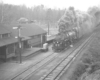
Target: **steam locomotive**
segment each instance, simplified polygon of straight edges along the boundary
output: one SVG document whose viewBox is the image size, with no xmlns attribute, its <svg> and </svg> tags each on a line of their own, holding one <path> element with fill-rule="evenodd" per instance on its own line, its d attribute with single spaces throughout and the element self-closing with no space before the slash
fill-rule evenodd
<svg viewBox="0 0 100 80">
<path fill-rule="evenodd" d="M 77 40 L 83 36 L 82 31 L 83 30 L 79 27 L 76 27 L 70 30 L 65 31 L 67 32 L 62 33 L 58 33 L 55 38 L 53 42 L 53 46 L 52 47 L 53 51 L 58 52 L 63 50 L 69 47 L 73 47 L 73 43 L 77 41 Z"/>
<path fill-rule="evenodd" d="M 95 20 L 96 17 L 93 16 L 86 12 L 83 12 L 75 10 L 74 9 L 73 7 L 70 7 L 60 19 L 59 18 L 58 25 L 59 29 L 58 33 L 59 32 L 56 36 L 53 42 L 53 44 L 52 49 L 57 52 L 60 51 L 61 51 L 69 47 L 73 47 L 73 43 L 77 41 L 86 34 L 92 31 L 95 25 L 96 27 L 97 23 L 95 23 L 96 21 L 95 22 L 96 18 Z"/>
</svg>

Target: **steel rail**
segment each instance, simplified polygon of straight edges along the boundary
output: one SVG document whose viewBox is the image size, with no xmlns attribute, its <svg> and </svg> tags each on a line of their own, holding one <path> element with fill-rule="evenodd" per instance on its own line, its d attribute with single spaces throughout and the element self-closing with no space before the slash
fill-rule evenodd
<svg viewBox="0 0 100 80">
<path fill-rule="evenodd" d="M 44 60 L 44 63 L 43 60 L 41 65 L 41 63 L 34 66 L 27 71 L 29 72 L 25 72 L 12 80 L 24 80 L 30 76 L 31 75 L 36 74 L 36 72 L 37 72 L 46 66 L 51 63 L 55 60 L 59 58 L 56 57 L 59 57 L 59 55 L 55 55 L 57 56 L 51 57 L 51 59 L 47 60 L 48 59 Z M 63 56 L 60 57 L 63 59 Z M 61 59 L 59 59 L 59 60 L 60 60 Z"/>
<path fill-rule="evenodd" d="M 72 52 L 66 56 L 63 57 L 60 62 L 59 61 L 57 65 L 60 65 L 73 51 L 74 53 L 79 46 L 75 48 Z M 49 74 L 51 73 L 49 72 L 51 72 L 58 66 L 54 66 L 53 69 L 49 69 L 51 70 L 39 80 L 44 80 L 45 77 Z M 33 73 L 31 74 L 25 78 L 21 80 L 27 80 L 31 77 L 37 73 Z M 41 67 L 40 69 L 42 69 Z M 44 65 L 44 67 L 45 67 L 45 66 Z M 32 80 L 33 80 L 33 79 L 32 78 Z"/>
<path fill-rule="evenodd" d="M 40 60 L 36 62 L 34 62 L 36 63 L 29 66 L 23 70 L 16 74 L 12 76 L 8 79 L 6 80 L 13 80 L 17 77 L 25 72 L 34 66 L 40 63 L 54 54 L 55 53 L 51 53 L 51 54 L 47 56 L 41 60 Z"/>
<path fill-rule="evenodd" d="M 87 47 L 84 45 L 89 45 L 87 44 L 93 35 L 91 35 L 78 49 L 73 51 L 66 57 L 56 66 L 50 71 L 45 75 L 43 77 L 42 76 L 40 80 L 55 80 L 57 77 L 58 76 L 57 73 L 59 74 L 58 71 L 63 71 L 64 68 L 61 66 L 65 66 L 63 67 L 68 66 L 69 63 L 74 59 L 75 59 L 75 55 L 76 57 L 77 55 L 80 51 L 80 49 L 81 51 L 83 47 Z M 74 53 L 75 53 L 77 54 L 74 54 L 74 58 L 73 56 L 69 62 L 68 61 L 68 57 Z M 65 64 L 67 60 L 67 64 L 65 65 Z M 64 65 L 62 65 L 62 64 L 63 64 Z M 55 76 L 55 74 L 56 74 L 56 75 Z"/>
<path fill-rule="evenodd" d="M 31 69 L 37 65 L 35 65 L 31 66 L 31 67 L 24 71 L 20 74 L 19 74 L 13 78 L 8 80 L 23 80 L 28 78 L 28 76 L 35 74 L 35 72 L 39 70 L 40 68 L 41 70 L 44 66 L 48 65 L 52 60 L 53 62 L 55 58 L 56 59 L 59 55 L 55 57 L 54 56 L 51 60 L 50 58 L 50 62 L 49 60 L 48 62 L 45 58 L 43 61 L 41 61 L 38 63 L 43 62 L 45 60 L 47 61 L 46 63 L 41 65 L 40 67 L 33 71 L 30 71 L 30 73 L 23 77 L 24 76 L 20 77 L 20 76 L 25 74 L 25 72 L 30 70 Z M 63 52 L 63 51 L 62 50 L 62 52 Z M 47 56 L 47 58 L 48 58 L 48 57 Z M 62 59 L 63 59 L 63 58 L 62 57 Z"/>
<path fill-rule="evenodd" d="M 51 55 L 48 59 L 48 57 L 43 60 L 37 64 L 28 69 L 19 75 L 15 77 L 12 79 L 10 80 L 23 80 L 28 76 L 31 74 L 35 74 L 35 72 L 47 65 L 56 59 L 58 58 L 56 57 L 60 56 L 56 54 L 53 56 Z"/>
<path fill-rule="evenodd" d="M 47 63 L 42 64 L 42 66 L 38 66 L 40 67 L 33 71 L 30 71 L 30 69 L 42 62 L 46 60 L 48 57 L 47 57 L 39 62 L 33 65 L 30 65 L 32 66 L 26 69 L 26 70 L 12 78 L 13 79 L 8 79 L 11 80 L 27 80 L 29 78 L 27 77 L 31 77 L 29 76 L 35 74 L 35 72 L 39 70 L 40 69 L 41 69 L 45 66 L 49 64 L 51 62 L 56 58 L 58 58 L 56 57 L 58 56 L 54 57 L 46 62 Z M 24 77 L 20 77 L 21 74 L 22 76 L 25 72 L 29 71 L 31 72 L 26 76 Z M 75 50 L 74 49 L 74 51 L 75 51 Z M 68 58 L 68 55 L 67 56 Z M 65 60 L 65 57 L 64 58 Z M 59 64 L 60 64 L 60 63 L 59 62 Z"/>
<path fill-rule="evenodd" d="M 19 76 L 23 74 L 32 68 L 44 61 L 48 61 L 45 59 L 47 59 L 53 55 L 54 55 L 54 52 L 51 53 L 51 54 L 41 60 L 40 60 L 36 62 L 34 63 L 36 64 L 33 64 L 23 70 L 16 74 L 5 80 L 14 80 L 19 77 Z M 54 58 L 58 57 L 56 55 L 56 57 L 52 57 L 51 62 L 52 60 L 53 62 Z M 48 64 L 50 62 L 49 60 Z"/>
<path fill-rule="evenodd" d="M 55 77 L 53 80 L 59 80 L 59 79 L 68 68 L 74 61 L 82 52 L 83 50 L 84 52 L 84 50 L 88 45 L 89 44 L 93 41 L 93 40 L 92 36 L 95 34 L 93 34 L 89 39 L 84 45 L 77 53 L 78 54 L 74 54 L 76 55 L 68 62 L 69 63 L 65 65 L 61 71 L 59 71 L 59 72 Z"/>
</svg>

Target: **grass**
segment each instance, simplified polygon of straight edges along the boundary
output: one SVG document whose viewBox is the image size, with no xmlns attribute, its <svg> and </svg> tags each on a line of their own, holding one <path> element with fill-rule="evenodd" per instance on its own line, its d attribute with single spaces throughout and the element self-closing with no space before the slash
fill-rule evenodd
<svg viewBox="0 0 100 80">
<path fill-rule="evenodd" d="M 79 61 L 72 74 L 70 80 L 78 80 L 78 78 L 82 76 L 82 73 L 83 75 L 86 71 L 88 74 L 91 74 L 96 71 L 99 70 L 100 70 L 100 34 L 99 36 L 100 32 L 99 31 L 99 34 L 96 35 L 94 41 L 92 42 L 88 48 L 88 50 L 84 53 L 82 57 Z M 89 70 L 87 69 L 90 68 Z"/>
<path fill-rule="evenodd" d="M 75 68 L 72 75 L 71 74 L 70 80 L 78 80 L 79 77 L 85 72 L 88 67 L 88 65 L 86 65 L 83 63 L 78 63 L 76 68 L 75 66 Z"/>
</svg>

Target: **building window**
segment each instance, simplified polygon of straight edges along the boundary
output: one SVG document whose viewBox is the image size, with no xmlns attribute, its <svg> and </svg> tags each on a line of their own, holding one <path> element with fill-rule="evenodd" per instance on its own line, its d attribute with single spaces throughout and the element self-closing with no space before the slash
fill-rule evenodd
<svg viewBox="0 0 100 80">
<path fill-rule="evenodd" d="M 11 35 L 7 33 L 6 34 L 2 34 L 2 38 L 7 38 Z"/>
</svg>

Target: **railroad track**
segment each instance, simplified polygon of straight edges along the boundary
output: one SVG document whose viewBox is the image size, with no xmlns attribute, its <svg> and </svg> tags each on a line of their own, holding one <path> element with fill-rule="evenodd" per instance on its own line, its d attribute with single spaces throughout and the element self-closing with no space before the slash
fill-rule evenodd
<svg viewBox="0 0 100 80">
<path fill-rule="evenodd" d="M 22 80 L 26 77 L 24 76 L 27 76 L 36 71 L 43 66 L 48 65 L 48 64 L 56 59 L 58 58 L 56 57 L 60 56 L 56 53 L 51 53 L 50 55 L 46 57 L 41 60 L 37 61 L 35 64 L 33 64 L 27 68 L 20 72 L 16 74 L 8 79 L 6 80 Z"/>
<path fill-rule="evenodd" d="M 29 75 L 34 74 L 38 71 L 45 66 L 46 66 L 56 60 L 61 60 L 59 59 L 63 58 L 64 55 L 60 56 L 56 54 L 54 54 L 46 58 L 37 64 L 32 66 L 32 67 L 26 70 L 20 74 L 16 76 L 9 80 L 22 80 L 26 79 Z"/>
<path fill-rule="evenodd" d="M 57 53 L 52 52 L 52 53 L 44 58 L 42 58 L 42 59 L 37 61 L 33 64 L 22 70 L 16 74 L 13 75 L 9 78 L 5 80 L 16 80 L 18 78 L 19 78 L 20 75 L 25 74 L 25 72 L 27 72 L 31 69 L 38 65 L 41 65 L 41 62 L 43 66 L 43 63 L 49 63 L 49 62 L 54 60 L 57 56 Z M 49 61 L 49 59 L 50 59 L 50 60 Z M 30 73 L 30 72 L 29 71 L 29 73 Z M 18 79 L 18 80 L 19 80 L 20 79 Z"/>
<path fill-rule="evenodd" d="M 78 56 L 86 47 L 93 39 L 91 39 L 93 35 L 90 37 L 88 37 L 90 38 L 86 40 L 78 49 L 73 52 L 66 58 L 62 61 L 61 62 L 60 64 L 59 64 L 53 69 L 49 72 L 48 73 L 48 74 L 44 76 L 39 80 L 59 80 L 59 79 L 68 68 L 70 65 Z M 66 63 L 66 64 L 65 65 L 65 63 Z"/>
<path fill-rule="evenodd" d="M 24 80 L 58 80 L 59 79 L 58 76 L 61 76 L 61 73 L 62 75 L 65 70 L 65 69 L 69 68 L 68 67 L 73 61 L 81 52 L 91 41 L 91 38 L 92 36 L 86 40 L 79 48 L 77 46 L 78 49 L 77 50 L 73 50 L 70 54 L 64 57 L 63 56 L 63 60 L 62 58 L 60 62 L 59 61 L 57 65 L 52 68 L 53 69 L 48 70 L 48 72 L 40 78 L 36 79 L 34 79 L 34 75 L 37 73 L 33 73 L 26 77 L 27 78 L 21 79 Z M 65 65 L 65 63 L 66 63 L 66 64 Z"/>
<path fill-rule="evenodd" d="M 57 55 L 56 54 L 54 55 L 54 54 L 51 54 L 51 56 L 46 57 L 46 58 L 35 64 L 30 66 L 29 68 L 27 68 L 26 70 L 14 76 L 15 76 L 9 79 L 6 80 L 29 80 L 29 78 L 36 74 L 37 72 L 44 68 L 46 66 L 54 61 L 59 56 Z M 48 73 L 47 73 L 42 77 L 41 80 L 47 80 L 49 78 L 50 79 L 50 76 L 53 76 L 51 75 L 53 73 L 54 74 L 56 69 L 58 71 L 58 68 L 57 67 L 60 66 L 61 67 L 60 65 L 63 64 L 64 65 L 65 62 L 63 62 L 64 61 L 68 60 L 67 58 L 68 58 L 69 55 L 70 55 L 71 53 L 69 55 L 63 57 L 63 56 L 59 58 L 60 61 L 59 61 L 59 63 L 56 64 L 56 66 L 54 66 L 53 68 L 49 70 Z M 73 50 L 73 53 L 75 50 Z M 61 68 L 59 68 L 59 71 Z M 30 79 L 30 80 L 32 79 L 33 80 L 33 78 Z M 63 63 L 62 62 L 63 62 Z"/>
<path fill-rule="evenodd" d="M 45 61 L 48 57 L 48 59 L 54 56 L 56 56 L 56 54 L 51 53 L 51 54 L 42 59 L 37 61 L 33 64 L 23 70 L 16 74 L 12 76 L 8 79 L 6 80 L 13 80 L 19 76 L 20 75 L 27 71 L 36 65 L 42 62 L 43 61 Z"/>
</svg>

